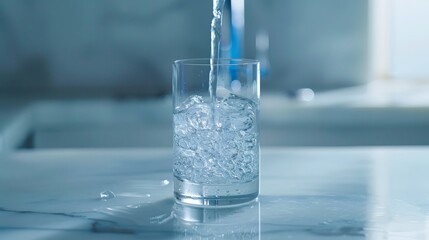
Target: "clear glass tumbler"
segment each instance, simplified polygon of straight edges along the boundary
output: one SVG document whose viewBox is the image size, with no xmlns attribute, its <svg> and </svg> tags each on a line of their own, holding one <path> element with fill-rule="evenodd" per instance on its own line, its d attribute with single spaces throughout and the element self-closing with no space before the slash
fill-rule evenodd
<svg viewBox="0 0 429 240">
<path fill-rule="evenodd" d="M 180 204 L 175 204 L 173 207 L 174 218 L 173 223 L 173 228 L 179 239 L 224 239 L 247 240 L 261 240 L 260 205 L 259 201 L 254 201 L 248 204 L 225 208 L 203 207 L 197 207 Z"/>
<path fill-rule="evenodd" d="M 173 148 L 174 156 L 173 170 L 175 179 L 174 184 L 174 192 L 176 199 L 179 203 L 203 206 L 224 206 L 240 204 L 254 200 L 259 194 L 260 149 L 259 144 L 259 113 L 260 83 L 259 62 L 255 60 L 237 59 L 222 59 L 213 62 L 209 59 L 176 60 L 173 65 L 173 122 L 174 133 Z M 210 73 L 216 73 L 215 81 L 210 81 Z"/>
</svg>

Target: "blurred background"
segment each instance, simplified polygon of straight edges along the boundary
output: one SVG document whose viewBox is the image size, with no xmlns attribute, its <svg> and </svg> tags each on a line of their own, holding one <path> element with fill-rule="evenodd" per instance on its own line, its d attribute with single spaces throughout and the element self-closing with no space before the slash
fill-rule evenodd
<svg viewBox="0 0 429 240">
<path fill-rule="evenodd" d="M 171 146 L 171 117 L 171 64 L 175 59 L 209 57 L 212 0 L 1 0 L 0 7 L 0 109 L 2 136 L 0 143 L 3 148 L 66 147 L 116 147 Z M 424 9 L 429 8 L 429 3 L 423 0 L 227 0 L 224 18 L 222 57 L 235 58 L 258 58 L 261 62 L 262 88 L 262 144 L 269 146 L 423 145 L 429 142 L 426 138 L 429 100 L 426 83 L 429 79 L 429 68 L 426 61 L 429 49 L 429 26 Z M 157 140 L 147 141 L 144 136 L 156 136 Z"/>
<path fill-rule="evenodd" d="M 171 65 L 173 60 L 185 58 L 210 57 L 210 28 L 212 1 L 178 0 L 151 1 L 147 0 L 3 0 L 0 5 L 0 74 L 2 95 L 73 97 L 126 96 L 151 97 L 170 93 Z M 263 89 L 294 89 L 305 87 L 324 89 L 366 83 L 368 63 L 368 0 L 325 0 L 316 2 L 308 0 L 256 0 L 246 1 L 240 0 L 227 3 L 226 11 L 234 11 L 235 22 L 242 17 L 240 25 L 228 29 L 228 25 L 233 23 L 231 15 L 225 14 L 224 58 L 233 47 L 234 57 L 262 58 L 269 64 Z M 257 49 L 257 38 L 260 43 Z"/>
</svg>

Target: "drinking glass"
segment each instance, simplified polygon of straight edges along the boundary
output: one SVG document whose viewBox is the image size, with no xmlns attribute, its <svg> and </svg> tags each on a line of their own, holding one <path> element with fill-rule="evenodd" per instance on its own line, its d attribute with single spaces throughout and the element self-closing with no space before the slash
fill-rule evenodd
<svg viewBox="0 0 429 240">
<path fill-rule="evenodd" d="M 173 126 L 174 130 L 173 153 L 174 192 L 176 200 L 180 203 L 201 206 L 225 206 L 241 204 L 254 200 L 259 194 L 260 145 L 259 140 L 259 117 L 260 83 L 259 62 L 255 60 L 239 59 L 220 59 L 216 61 L 209 59 L 176 60 L 173 65 Z"/>
</svg>

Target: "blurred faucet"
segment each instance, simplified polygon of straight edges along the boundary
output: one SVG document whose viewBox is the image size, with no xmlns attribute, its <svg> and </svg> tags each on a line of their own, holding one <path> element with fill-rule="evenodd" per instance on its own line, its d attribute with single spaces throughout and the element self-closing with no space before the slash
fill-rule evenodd
<svg viewBox="0 0 429 240">
<path fill-rule="evenodd" d="M 224 12 L 224 17 L 222 47 L 222 58 L 243 58 L 245 29 L 245 0 L 226 0 Z M 260 62 L 261 74 L 261 78 L 264 79 L 268 76 L 270 69 L 270 63 L 268 55 L 269 49 L 269 36 L 268 32 L 264 30 L 257 31 L 257 33 L 255 41 L 256 57 Z"/>
<path fill-rule="evenodd" d="M 222 58 L 242 58 L 244 42 L 244 33 L 245 19 L 244 4 L 245 0 L 226 0 L 225 4 L 224 15 L 222 47 Z"/>
</svg>

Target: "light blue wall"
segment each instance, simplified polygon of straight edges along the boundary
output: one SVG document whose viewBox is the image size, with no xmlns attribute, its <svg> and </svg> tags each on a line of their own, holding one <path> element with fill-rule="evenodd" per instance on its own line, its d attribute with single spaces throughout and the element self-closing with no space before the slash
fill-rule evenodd
<svg viewBox="0 0 429 240">
<path fill-rule="evenodd" d="M 14 89 L 18 90 L 36 88 L 47 92 L 52 91 L 64 92 L 64 89 L 91 89 L 88 93 L 96 91 L 102 92 L 117 91 L 118 87 L 124 92 L 140 93 L 147 95 L 170 91 L 171 67 L 172 61 L 179 58 L 204 57 L 209 55 L 211 2 L 190 0 L 164 0 L 160 1 L 146 0 L 1 0 L 0 5 L 0 77 L 3 89 Z"/>
</svg>

